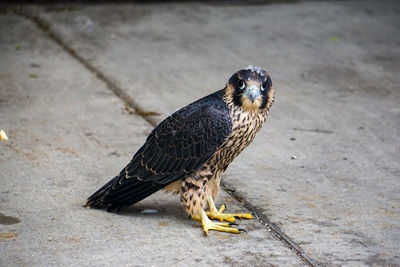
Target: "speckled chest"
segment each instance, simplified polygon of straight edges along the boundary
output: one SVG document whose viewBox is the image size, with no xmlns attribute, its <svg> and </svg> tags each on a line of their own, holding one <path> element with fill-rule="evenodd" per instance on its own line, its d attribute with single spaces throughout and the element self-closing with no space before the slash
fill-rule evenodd
<svg viewBox="0 0 400 267">
<path fill-rule="evenodd" d="M 228 166 L 254 139 L 256 134 L 261 128 L 268 115 L 266 111 L 257 112 L 255 111 L 248 112 L 236 107 L 232 107 L 230 113 L 232 121 L 232 129 L 231 133 L 224 143 L 225 144 L 221 145 L 217 152 L 210 162 L 210 166 L 213 172 L 221 170 L 222 172 L 225 171 Z"/>
</svg>

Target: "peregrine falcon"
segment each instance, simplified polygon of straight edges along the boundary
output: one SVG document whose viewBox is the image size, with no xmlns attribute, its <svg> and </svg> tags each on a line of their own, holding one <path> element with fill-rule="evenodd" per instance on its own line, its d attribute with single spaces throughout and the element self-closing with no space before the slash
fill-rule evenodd
<svg viewBox="0 0 400 267">
<path fill-rule="evenodd" d="M 252 219 L 252 214 L 224 214 L 225 204 L 218 210 L 214 203 L 219 194 L 221 174 L 226 170 L 228 166 L 239 153 L 250 144 L 266 119 L 270 108 L 274 101 L 274 90 L 270 76 L 267 72 L 258 67 L 250 66 L 233 74 L 223 89 L 202 98 L 178 110 L 156 126 L 147 138 L 145 143 L 136 153 L 130 162 L 121 172 L 88 198 L 86 206 L 96 208 L 105 206 L 109 212 L 117 212 L 140 201 L 161 189 L 171 193 L 178 194 L 186 212 L 193 219 L 201 223 L 205 235 L 211 230 L 238 233 L 242 230 L 232 227 L 236 218 L 243 218 Z M 208 203 L 209 211 L 205 211 L 206 202 Z"/>
</svg>

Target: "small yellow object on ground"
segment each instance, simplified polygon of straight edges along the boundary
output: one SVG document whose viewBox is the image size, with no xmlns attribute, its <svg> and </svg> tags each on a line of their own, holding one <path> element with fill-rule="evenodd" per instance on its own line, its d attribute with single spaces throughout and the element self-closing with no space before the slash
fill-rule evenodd
<svg viewBox="0 0 400 267">
<path fill-rule="evenodd" d="M 338 41 L 338 37 L 337 36 L 333 36 L 329 38 L 329 40 L 330 42 L 334 42 Z"/>
<path fill-rule="evenodd" d="M 7 141 L 8 139 L 8 138 L 4 130 L 0 130 L 0 141 Z"/>
</svg>

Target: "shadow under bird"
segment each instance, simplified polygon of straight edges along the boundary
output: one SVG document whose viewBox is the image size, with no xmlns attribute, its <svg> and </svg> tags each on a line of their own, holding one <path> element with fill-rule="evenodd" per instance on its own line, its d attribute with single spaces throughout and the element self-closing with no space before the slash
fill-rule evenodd
<svg viewBox="0 0 400 267">
<path fill-rule="evenodd" d="M 205 235 L 211 230 L 234 233 L 238 233 L 242 230 L 233 227 L 235 218 L 253 219 L 251 214 L 224 214 L 225 204 L 218 210 L 214 203 L 219 194 L 221 174 L 226 170 L 228 166 L 239 153 L 250 144 L 266 119 L 270 108 L 274 101 L 274 89 L 269 74 L 261 68 L 250 66 L 232 75 L 224 89 L 218 91 L 200 99 L 180 109 L 156 126 L 147 138 L 145 143 L 136 153 L 130 162 L 121 172 L 88 198 L 86 206 L 94 208 L 107 207 L 108 212 L 117 212 L 140 201 L 161 189 L 171 193 L 178 194 L 186 212 L 193 219 L 201 223 Z M 209 211 L 205 211 L 206 202 L 208 203 Z"/>
</svg>

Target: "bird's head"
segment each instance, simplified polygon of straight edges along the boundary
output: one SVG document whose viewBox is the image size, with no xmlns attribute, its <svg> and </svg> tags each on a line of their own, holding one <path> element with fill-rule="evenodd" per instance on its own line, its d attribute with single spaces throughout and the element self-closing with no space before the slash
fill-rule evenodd
<svg viewBox="0 0 400 267">
<path fill-rule="evenodd" d="M 274 101 L 274 90 L 271 79 L 268 73 L 260 68 L 251 65 L 235 73 L 229 80 L 226 86 L 226 94 L 230 101 L 233 101 L 234 105 L 241 107 L 245 110 L 250 111 L 257 111 L 265 109 L 268 110 Z"/>
</svg>

